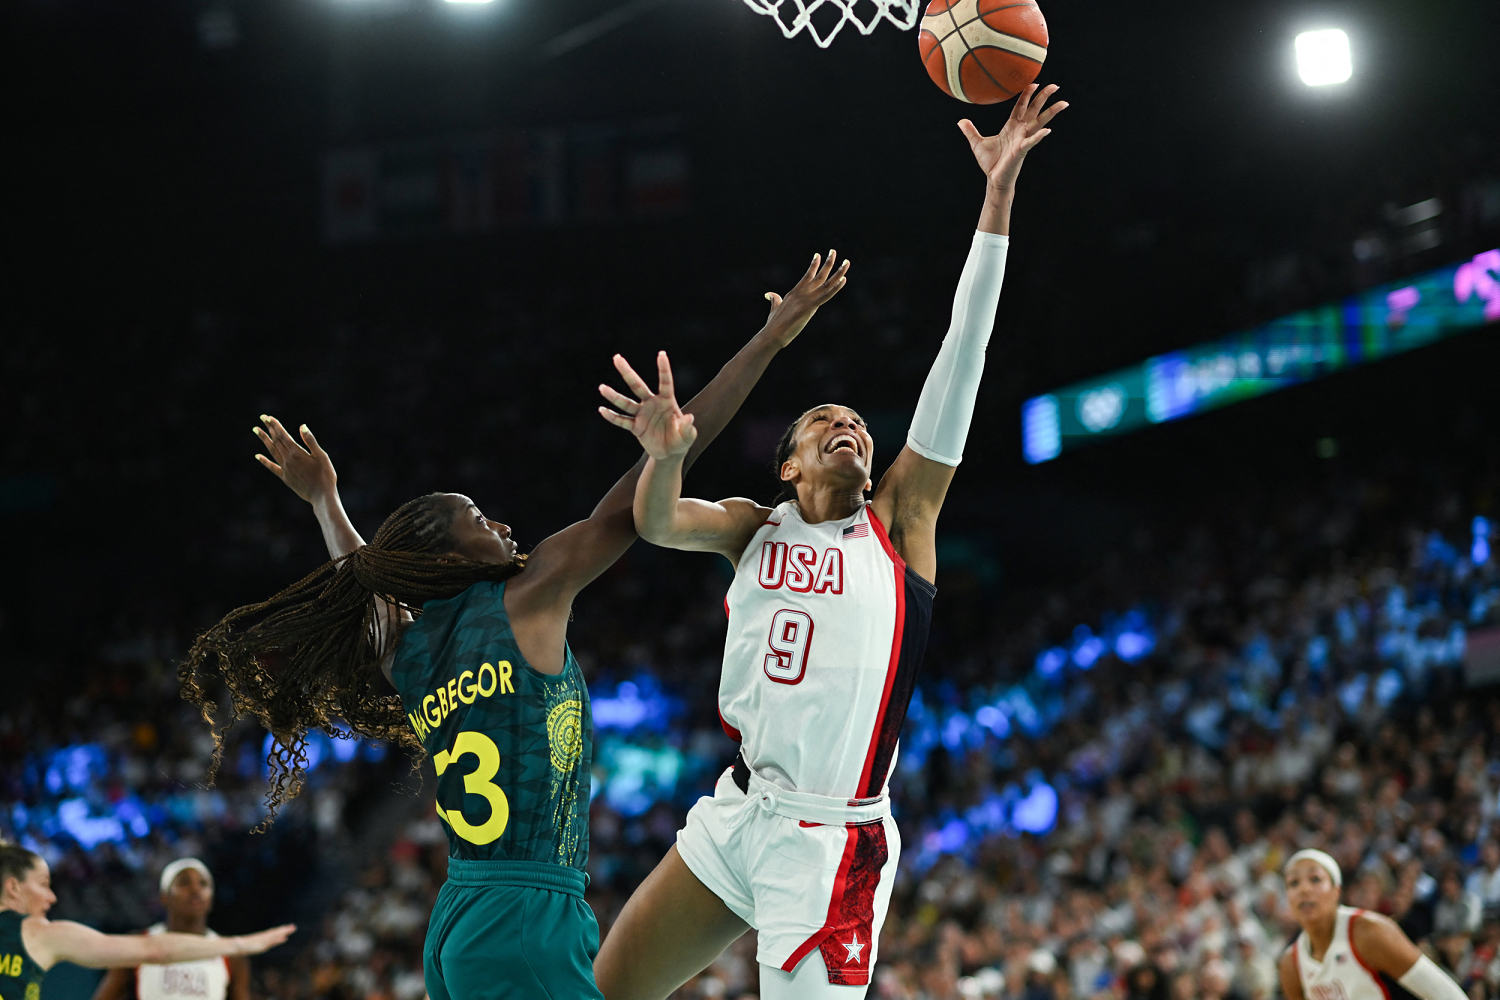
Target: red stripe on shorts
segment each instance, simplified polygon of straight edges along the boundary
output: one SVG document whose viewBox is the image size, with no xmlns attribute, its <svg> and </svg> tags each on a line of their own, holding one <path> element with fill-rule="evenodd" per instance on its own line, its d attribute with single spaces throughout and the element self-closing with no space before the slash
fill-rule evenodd
<svg viewBox="0 0 1500 1000">
<path fill-rule="evenodd" d="M 790 973 L 815 947 L 821 951 L 830 985 L 868 986 L 874 935 L 874 902 L 881 872 L 890 856 L 883 821 L 845 826 L 847 840 L 833 888 L 825 925 L 795 950 L 781 968 Z"/>
</svg>

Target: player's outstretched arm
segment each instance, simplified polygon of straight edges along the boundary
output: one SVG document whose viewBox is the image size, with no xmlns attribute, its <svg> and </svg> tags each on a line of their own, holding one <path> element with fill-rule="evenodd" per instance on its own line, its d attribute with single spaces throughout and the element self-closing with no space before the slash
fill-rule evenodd
<svg viewBox="0 0 1500 1000">
<path fill-rule="evenodd" d="M 785 297 L 767 292 L 772 308 L 763 326 L 683 409 L 692 416 L 697 435 L 687 451 L 685 468 L 716 438 L 747 397 L 775 355 L 795 340 L 819 307 L 843 289 L 850 263 L 839 264 L 832 250 L 826 259 L 816 254 L 800 281 Z M 512 584 L 512 591 L 527 590 L 527 602 L 534 598 L 562 605 L 617 559 L 637 537 L 632 511 L 636 484 L 645 461 L 644 457 L 614 484 L 587 518 L 542 541 L 531 553 L 525 573 Z"/>
<path fill-rule="evenodd" d="M 85 925 L 69 921 L 48 921 L 37 916 L 22 922 L 22 937 L 27 950 L 44 970 L 64 960 L 89 968 L 126 968 L 146 964 L 166 964 L 227 956 L 259 954 L 284 942 L 295 930 L 295 924 L 286 924 L 244 936 L 218 937 L 170 932 L 152 935 L 120 935 L 104 934 Z"/>
<path fill-rule="evenodd" d="M 1379 914 L 1362 912 L 1350 922 L 1350 933 L 1356 953 L 1376 970 L 1396 980 L 1406 991 L 1423 1000 L 1465 1000 L 1465 993 L 1438 965 L 1420 951 L 1399 926 L 1391 919 Z"/>
<path fill-rule="evenodd" d="M 1065 100 L 1047 104 L 1060 88 L 1054 84 L 1043 87 L 1032 83 L 1017 97 L 1006 123 L 995 136 L 983 136 L 968 118 L 957 123 L 969 143 L 977 164 L 986 176 L 986 195 L 977 227 L 980 232 L 1002 235 L 1009 235 L 1011 206 L 1019 173 L 1027 154 L 1051 133 L 1050 122 L 1069 105 Z"/>
<path fill-rule="evenodd" d="M 264 427 L 254 427 L 253 432 L 269 454 L 256 454 L 255 459 L 302 499 L 310 504 L 320 527 L 330 558 L 337 559 L 364 545 L 364 541 L 347 516 L 337 486 L 337 474 L 328 454 L 322 449 L 308 426 L 303 423 L 299 428 L 302 443 L 294 439 L 275 416 L 263 414 L 259 417 Z"/>
<path fill-rule="evenodd" d="M 260 420 L 263 425 L 252 429 L 269 454 L 255 454 L 256 460 L 311 506 L 330 557 L 336 560 L 348 555 L 364 545 L 365 541 L 354 526 L 343 505 L 337 485 L 338 477 L 330 456 L 319 444 L 313 433 L 305 423 L 299 426 L 300 443 L 292 437 L 276 417 L 262 413 Z M 392 621 L 411 621 L 411 614 L 382 600 L 376 602 L 375 612 L 377 627 L 384 638 L 380 667 L 388 678 L 394 651 Z"/>
<path fill-rule="evenodd" d="M 882 478 L 872 498 L 876 514 L 887 527 L 893 544 L 916 573 L 929 580 L 936 579 L 935 527 L 939 511 L 961 457 L 972 417 L 987 345 L 994 324 L 1008 250 L 1011 207 L 1017 178 L 1026 155 L 1050 133 L 1049 122 L 1067 106 L 1067 102 L 1047 103 L 1058 87 L 1030 85 L 1017 99 L 1005 124 L 995 136 L 983 136 L 967 118 L 958 123 L 987 182 L 977 231 L 958 283 L 950 326 L 922 390 L 905 446 Z"/>
<path fill-rule="evenodd" d="M 635 490 L 633 507 L 634 523 L 642 538 L 661 546 L 694 551 L 716 551 L 735 562 L 754 531 L 769 512 L 751 500 L 736 498 L 716 503 L 682 497 L 684 463 L 698 435 L 693 416 L 678 408 L 670 362 L 664 350 L 657 354 L 658 387 L 654 392 L 620 354 L 613 361 L 632 397 L 601 383 L 599 391 L 614 408 L 600 406 L 600 414 L 611 424 L 633 432 L 647 456 Z"/>
</svg>

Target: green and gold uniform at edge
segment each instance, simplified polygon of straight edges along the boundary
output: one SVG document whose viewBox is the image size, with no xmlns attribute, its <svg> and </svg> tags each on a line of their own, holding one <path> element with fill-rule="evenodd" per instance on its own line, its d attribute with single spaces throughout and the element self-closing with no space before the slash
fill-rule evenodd
<svg viewBox="0 0 1500 1000">
<path fill-rule="evenodd" d="M 504 604 L 505 582 L 480 582 L 447 600 L 429 602 L 401 637 L 391 670 L 409 722 L 432 759 L 437 778 L 436 808 L 449 841 L 449 873 L 433 908 L 424 957 L 431 1000 L 468 997 L 539 996 L 599 998 L 591 966 L 599 946 L 598 923 L 583 897 L 588 849 L 589 784 L 592 755 L 592 717 L 581 669 L 569 649 L 559 675 L 543 674 L 529 665 L 518 649 Z"/>
<path fill-rule="evenodd" d="M 44 971 L 31 957 L 24 947 L 21 936 L 21 924 L 27 915 L 14 911 L 0 909 L 0 1000 L 39 1000 Z"/>
</svg>

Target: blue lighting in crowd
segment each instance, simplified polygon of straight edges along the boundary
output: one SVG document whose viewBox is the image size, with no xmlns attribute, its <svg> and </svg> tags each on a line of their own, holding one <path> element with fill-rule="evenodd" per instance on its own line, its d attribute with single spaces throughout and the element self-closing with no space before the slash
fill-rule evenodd
<svg viewBox="0 0 1500 1000">
<path fill-rule="evenodd" d="M 674 800 L 684 776 L 685 756 L 676 747 L 633 745 L 618 738 L 599 742 L 596 748 L 596 769 L 602 776 L 601 792 L 610 806 L 622 815 L 632 817 L 642 815 L 656 803 Z"/>
<path fill-rule="evenodd" d="M 1126 630 L 1117 636 L 1115 642 L 1115 653 L 1122 660 L 1128 663 L 1134 663 L 1145 657 L 1154 647 L 1154 642 L 1150 636 L 1141 632 Z"/>
<path fill-rule="evenodd" d="M 975 714 L 975 721 L 977 725 L 989 730 L 996 738 L 1005 739 L 1010 733 L 1010 723 L 1004 712 L 994 705 L 987 705 L 979 708 Z"/>
<path fill-rule="evenodd" d="M 966 738 L 971 729 L 970 721 L 966 715 L 961 712 L 956 712 L 948 718 L 942 729 L 941 741 L 948 750 L 960 750 L 965 744 Z"/>
<path fill-rule="evenodd" d="M 57 818 L 60 826 L 86 850 L 90 850 L 100 843 L 106 841 L 118 843 L 124 839 L 124 826 L 116 816 L 107 814 L 101 815 L 91 811 L 88 803 L 83 798 L 71 798 L 58 803 Z"/>
<path fill-rule="evenodd" d="M 970 831 L 968 826 L 962 819 L 954 818 L 929 835 L 927 846 L 943 853 L 954 853 L 959 851 L 968 843 L 970 836 Z"/>
<path fill-rule="evenodd" d="M 1116 656 L 1126 663 L 1136 663 L 1156 649 L 1156 637 L 1142 608 L 1133 608 L 1104 630 L 1105 635 L 1112 638 L 1113 649 Z"/>
<path fill-rule="evenodd" d="M 1079 626 L 1074 633 L 1076 642 L 1072 656 L 1073 661 L 1080 669 L 1089 670 L 1107 650 L 1103 640 L 1094 635 L 1086 626 Z"/>
<path fill-rule="evenodd" d="M 1038 778 L 1025 797 L 1016 804 L 1012 813 L 1012 821 L 1016 829 L 1022 832 L 1037 834 L 1045 834 L 1052 830 L 1057 820 L 1059 801 L 1057 793 L 1053 786 Z"/>
<path fill-rule="evenodd" d="M 591 690 L 591 705 L 595 728 L 599 731 L 615 730 L 625 735 L 645 730 L 664 734 L 670 727 L 670 722 L 682 712 L 682 701 L 664 690 L 659 680 L 651 674 L 642 673 L 611 686 L 608 682 L 596 683 Z"/>
<path fill-rule="evenodd" d="M 601 729 L 615 728 L 630 731 L 640 726 L 651 714 L 651 706 L 640 698 L 637 686 L 630 682 L 621 682 L 613 696 L 592 697 L 591 702 L 595 725 Z"/>
<path fill-rule="evenodd" d="M 1424 562 L 1429 565 L 1437 565 L 1449 568 L 1453 567 L 1458 559 L 1458 550 L 1437 531 L 1429 533 L 1424 545 Z"/>
<path fill-rule="evenodd" d="M 1036 735 L 1045 731 L 1044 720 L 1030 696 L 1023 688 L 1015 687 L 1008 693 L 1006 701 L 1011 707 L 1010 715 L 1014 722 L 1030 735 Z"/>
<path fill-rule="evenodd" d="M 1309 639 L 1306 649 L 1306 658 L 1309 666 L 1315 673 L 1321 673 L 1327 664 L 1330 646 L 1328 639 L 1320 634 Z"/>
<path fill-rule="evenodd" d="M 105 775 L 108 769 L 105 751 L 98 744 L 83 744 L 60 748 L 44 758 L 43 771 L 44 786 L 49 793 L 56 796 L 69 792 L 77 793 L 87 790 L 92 781 Z"/>
<path fill-rule="evenodd" d="M 1068 662 L 1068 651 L 1061 646 L 1049 648 L 1038 655 L 1035 664 L 1036 673 L 1044 679 L 1051 680 L 1059 675 Z"/>
<path fill-rule="evenodd" d="M 1493 529 L 1492 524 L 1488 518 L 1481 516 L 1474 516 L 1472 523 L 1472 544 L 1470 557 L 1472 562 L 1476 567 L 1487 563 L 1491 554 L 1491 546 L 1490 541 Z"/>
</svg>

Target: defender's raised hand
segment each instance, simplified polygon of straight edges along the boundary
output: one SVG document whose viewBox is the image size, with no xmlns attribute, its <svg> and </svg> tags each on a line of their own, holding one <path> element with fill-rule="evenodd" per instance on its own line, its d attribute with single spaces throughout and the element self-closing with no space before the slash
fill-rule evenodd
<svg viewBox="0 0 1500 1000">
<path fill-rule="evenodd" d="M 1059 88 L 1055 83 L 1042 88 L 1032 83 L 1016 99 L 1007 122 L 995 136 L 983 136 L 969 119 L 960 120 L 958 126 L 968 140 L 977 162 L 986 175 L 991 187 L 1003 190 L 1013 188 L 1026 154 L 1050 134 L 1049 124 L 1069 103 L 1065 101 L 1046 104 Z"/>
<path fill-rule="evenodd" d="M 337 476 L 329 456 L 319 445 L 306 423 L 300 426 L 299 432 L 305 447 L 292 438 L 278 419 L 263 413 L 260 418 L 264 427 L 256 427 L 252 430 L 270 454 L 255 454 L 255 459 L 304 500 L 314 504 L 334 496 L 337 486 Z"/>
<path fill-rule="evenodd" d="M 764 328 L 773 334 L 778 347 L 784 347 L 792 342 L 807 324 L 819 307 L 839 292 L 845 285 L 851 262 L 846 259 L 841 265 L 837 264 L 837 251 L 831 248 L 826 259 L 815 253 L 807 270 L 794 288 L 784 297 L 774 292 L 765 292 L 765 297 L 771 304 L 771 309 Z"/>
<path fill-rule="evenodd" d="M 662 460 L 685 455 L 697 437 L 693 415 L 684 413 L 677 403 L 670 364 L 665 351 L 659 351 L 657 356 L 658 388 L 654 393 L 621 355 L 614 355 L 614 364 L 634 398 L 625 395 L 607 384 L 598 385 L 601 394 L 615 409 L 600 405 L 599 412 L 611 424 L 632 431 L 650 458 Z"/>
</svg>

